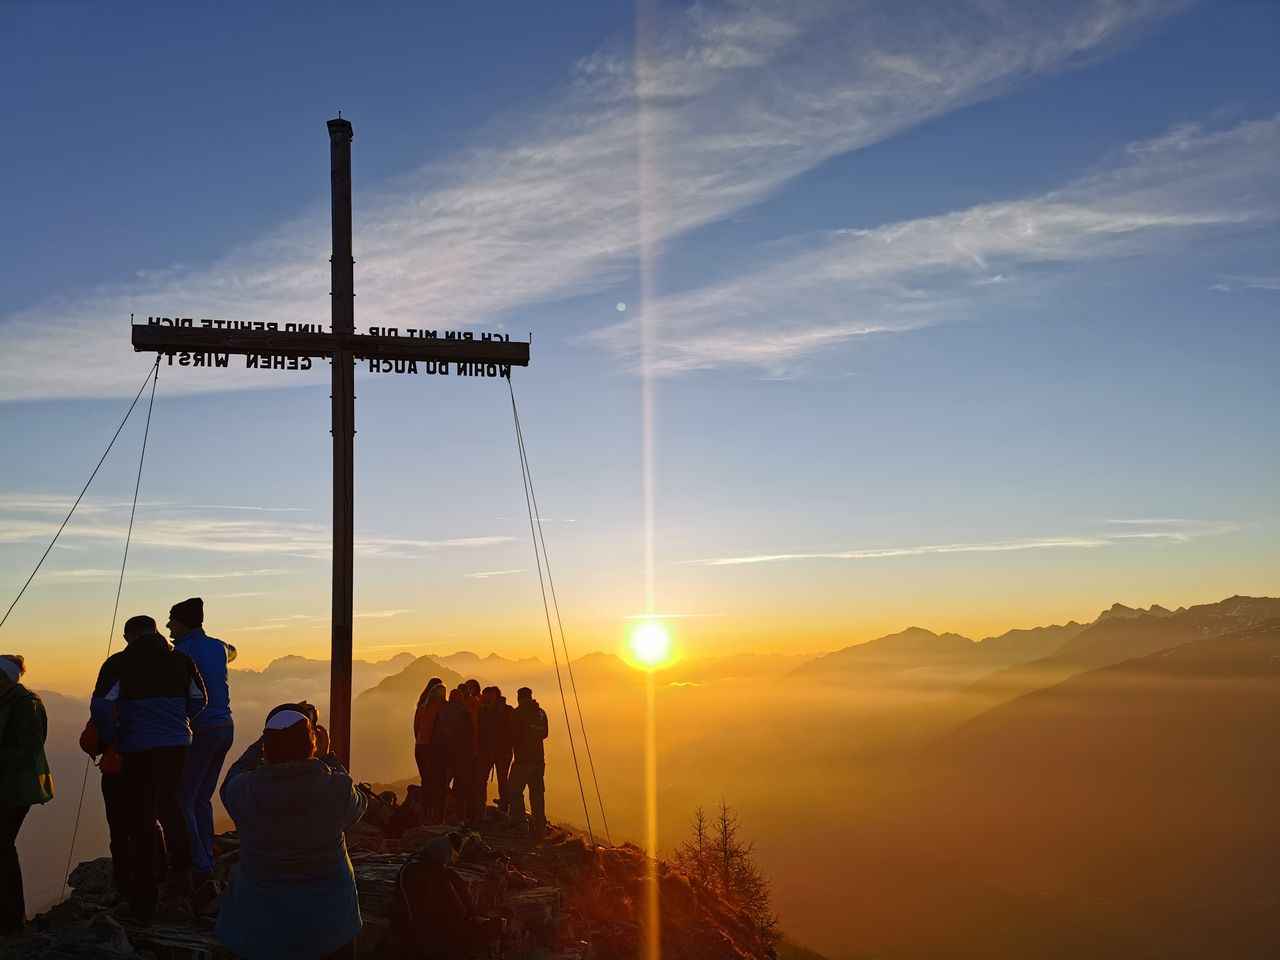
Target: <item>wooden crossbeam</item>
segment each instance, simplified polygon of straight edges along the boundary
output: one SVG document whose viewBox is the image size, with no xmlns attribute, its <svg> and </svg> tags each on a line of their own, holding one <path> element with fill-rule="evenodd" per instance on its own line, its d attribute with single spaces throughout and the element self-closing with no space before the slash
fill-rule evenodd
<svg viewBox="0 0 1280 960">
<path fill-rule="evenodd" d="M 335 351 L 346 351 L 355 358 L 455 362 L 478 362 L 528 366 L 530 344 L 524 341 L 396 337 L 359 334 L 307 333 L 241 329 L 233 330 L 134 324 L 130 330 L 135 351 L 168 353 L 179 351 L 293 357 L 332 357 Z"/>
</svg>

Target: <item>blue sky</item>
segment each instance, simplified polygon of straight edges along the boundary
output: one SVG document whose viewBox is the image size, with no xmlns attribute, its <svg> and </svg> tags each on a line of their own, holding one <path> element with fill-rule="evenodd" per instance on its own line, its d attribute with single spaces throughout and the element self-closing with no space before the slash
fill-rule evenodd
<svg viewBox="0 0 1280 960">
<path fill-rule="evenodd" d="M 0 479 L 0 587 L 16 592 L 145 375 L 150 361 L 126 346 L 129 312 L 325 322 L 328 310 L 327 120 L 339 110 L 354 123 L 357 322 L 532 332 L 534 364 L 514 377 L 568 624 L 583 649 L 605 648 L 646 601 L 642 384 L 653 389 L 654 604 L 680 619 L 685 650 L 824 649 L 915 623 L 974 634 L 1094 614 L 1110 602 L 1178 604 L 1276 590 L 1278 200 L 1280 6 L 1264 3 L 1098 3 L 647 4 L 229 5 L 200 10 L 166 5 L 6 4 L 0 10 L 9 139 L 1 198 L 8 238 L 0 297 L 0 438 L 7 453 Z M 328 371 L 199 373 L 162 367 L 124 606 L 161 612 L 175 598 L 203 592 L 224 632 L 245 637 L 254 664 L 287 652 L 322 652 L 327 629 Z M 357 649 L 540 649 L 538 603 L 505 387 L 499 382 L 376 376 L 358 382 Z M 105 641 L 140 434 L 135 421 L 7 631 L 84 652 Z"/>
</svg>

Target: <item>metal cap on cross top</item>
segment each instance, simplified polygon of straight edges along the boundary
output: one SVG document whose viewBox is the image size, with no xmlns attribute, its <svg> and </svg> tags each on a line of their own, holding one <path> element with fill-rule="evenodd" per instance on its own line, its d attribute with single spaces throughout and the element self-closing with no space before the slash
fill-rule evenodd
<svg viewBox="0 0 1280 960">
<path fill-rule="evenodd" d="M 178 366 L 227 368 L 230 355 L 243 356 L 246 369 L 310 370 L 313 358 L 331 359 L 333 460 L 333 551 L 331 692 L 329 726 L 332 749 L 349 767 L 350 741 L 353 586 L 353 502 L 354 376 L 356 360 L 366 360 L 372 372 L 448 374 L 472 377 L 508 377 L 512 366 L 528 366 L 530 343 L 511 340 L 507 334 L 419 327 L 375 327 L 363 335 L 354 330 L 354 303 L 350 145 L 354 135 L 351 123 L 341 117 L 327 121 L 330 138 L 332 215 L 331 300 L 330 330 L 326 333 L 321 322 L 303 320 L 292 322 L 216 319 L 178 316 L 148 316 L 147 323 L 130 326 L 134 351 L 156 352 Z"/>
</svg>

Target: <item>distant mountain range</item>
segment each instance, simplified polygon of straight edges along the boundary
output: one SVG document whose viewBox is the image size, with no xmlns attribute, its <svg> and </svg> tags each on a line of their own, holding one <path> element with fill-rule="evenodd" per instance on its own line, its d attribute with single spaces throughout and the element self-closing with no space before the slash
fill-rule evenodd
<svg viewBox="0 0 1280 960">
<path fill-rule="evenodd" d="M 1096 623 L 1094 638 L 1080 636 L 1058 655 L 1076 665 L 1153 645 L 1156 651 L 1087 670 L 988 710 L 882 775 L 897 782 L 894 792 L 870 807 L 851 811 L 847 832 L 796 837 L 796 844 L 826 844 L 824 859 L 840 864 L 840 883 L 815 884 L 802 894 L 813 913 L 849 911 L 843 937 L 813 941 L 837 957 L 836 943 L 896 959 L 965 956 L 992 958 L 1126 958 L 1272 957 L 1280 943 L 1280 776 L 1280 618 L 1257 621 L 1280 602 L 1239 597 L 1186 611 L 1106 618 Z"/>
<path fill-rule="evenodd" d="M 976 642 L 955 633 L 939 634 L 917 627 L 848 647 L 801 664 L 792 671 L 793 676 L 825 681 L 891 683 L 916 692 L 937 693 L 957 689 L 992 671 L 1048 655 L 1085 630 L 1086 626 L 1072 621 L 1067 624 L 1015 630 Z"/>
</svg>

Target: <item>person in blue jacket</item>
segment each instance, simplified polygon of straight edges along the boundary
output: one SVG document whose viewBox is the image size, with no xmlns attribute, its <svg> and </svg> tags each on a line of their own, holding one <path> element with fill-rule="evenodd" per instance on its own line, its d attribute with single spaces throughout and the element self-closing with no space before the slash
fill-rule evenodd
<svg viewBox="0 0 1280 960">
<path fill-rule="evenodd" d="M 204 611 L 202 599 L 197 597 L 185 600 L 173 606 L 166 626 L 175 648 L 191 657 L 203 678 L 208 695 L 208 705 L 193 723 L 193 738 L 178 793 L 179 803 L 185 818 L 191 849 L 191 877 L 194 905 L 198 909 L 216 899 L 218 892 L 213 880 L 213 818 L 212 797 L 218 783 L 225 758 L 233 742 L 234 730 L 229 693 L 228 664 L 236 658 L 236 647 L 208 635 L 203 631 Z"/>
<path fill-rule="evenodd" d="M 330 748 L 326 729 L 295 707 L 308 705 L 290 705 L 271 711 L 262 735 L 230 768 L 219 794 L 235 824 L 240 848 L 216 921 L 215 936 L 236 955 L 247 960 L 341 960 L 354 957 L 354 940 L 362 925 L 354 872 L 345 843 L 345 831 L 365 814 L 367 801 Z"/>
<path fill-rule="evenodd" d="M 115 747 L 122 756 L 121 783 L 129 824 L 130 860 L 133 868 L 127 896 L 130 918 L 145 925 L 151 921 L 158 896 L 158 866 L 155 851 L 160 840 L 157 818 L 163 831 L 172 876 L 189 881 L 190 851 L 185 821 L 178 803 L 178 789 L 192 737 L 191 722 L 204 709 L 208 698 L 198 668 L 189 656 L 173 649 L 157 631 L 154 618 L 135 615 L 124 626 L 125 649 L 107 658 L 100 671 L 90 706 L 92 720 L 103 744 Z"/>
</svg>

